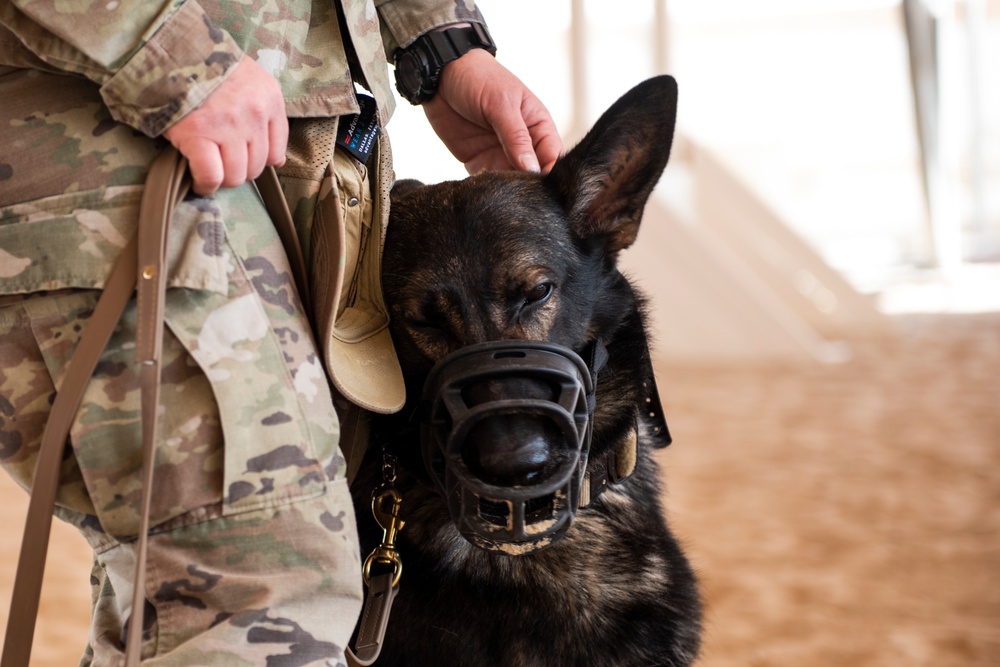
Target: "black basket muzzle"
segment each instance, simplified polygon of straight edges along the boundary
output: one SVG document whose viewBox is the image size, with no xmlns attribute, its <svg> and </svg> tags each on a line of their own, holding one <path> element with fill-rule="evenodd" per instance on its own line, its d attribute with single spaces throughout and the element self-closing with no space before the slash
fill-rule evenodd
<svg viewBox="0 0 1000 667">
<path fill-rule="evenodd" d="M 584 361 L 572 350 L 553 343 L 518 340 L 506 340 L 467 346 L 445 357 L 432 369 L 423 389 L 422 451 L 426 468 L 444 495 L 453 521 L 462 535 L 479 548 L 516 555 L 535 552 L 552 544 L 568 530 L 577 508 L 589 452 L 594 395 L 591 373 Z M 484 431 L 489 432 L 492 457 L 502 459 L 509 445 L 511 453 L 524 446 L 519 434 L 543 443 L 534 459 L 545 453 L 545 461 L 538 460 L 539 472 L 524 480 L 509 482 L 488 474 L 478 462 Z M 509 439 L 504 437 L 505 428 L 512 423 L 520 425 L 522 433 L 512 428 Z"/>
</svg>

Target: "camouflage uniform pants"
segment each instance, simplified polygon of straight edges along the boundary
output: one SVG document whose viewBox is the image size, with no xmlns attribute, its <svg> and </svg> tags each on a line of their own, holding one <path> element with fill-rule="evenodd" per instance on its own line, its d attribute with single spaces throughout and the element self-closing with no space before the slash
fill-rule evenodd
<svg viewBox="0 0 1000 667">
<path fill-rule="evenodd" d="M 145 665 L 338 665 L 360 608 L 360 569 L 353 513 L 338 445 L 339 428 L 326 376 L 293 285 L 283 249 L 255 191 L 249 186 L 220 192 L 215 198 L 190 198 L 179 205 L 172 224 L 161 400 L 146 590 Z M 110 119 L 95 88 L 84 80 L 20 71 L 0 77 L 0 99 L 5 100 L 0 133 L 0 337 L 0 466 L 28 489 L 51 399 L 117 253 L 133 232 L 145 166 L 160 146 Z M 135 304 L 126 311 L 87 390 L 63 464 L 57 516 L 76 525 L 94 549 L 92 629 L 82 664 L 120 665 L 129 613 L 140 493 L 138 475 L 140 445 L 137 370 L 134 360 Z"/>
</svg>

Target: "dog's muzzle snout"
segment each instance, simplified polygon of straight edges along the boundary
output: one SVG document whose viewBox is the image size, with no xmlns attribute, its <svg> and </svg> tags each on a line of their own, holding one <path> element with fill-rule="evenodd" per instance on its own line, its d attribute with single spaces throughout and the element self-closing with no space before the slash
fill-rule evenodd
<svg viewBox="0 0 1000 667">
<path fill-rule="evenodd" d="M 464 347 L 441 360 L 432 370 L 424 386 L 423 399 L 422 449 L 426 468 L 443 493 L 453 520 L 464 538 L 480 548 L 514 554 L 532 553 L 551 544 L 567 531 L 577 508 L 589 451 L 593 402 L 593 385 L 590 371 L 579 355 L 561 345 L 539 341 L 507 340 Z"/>
</svg>

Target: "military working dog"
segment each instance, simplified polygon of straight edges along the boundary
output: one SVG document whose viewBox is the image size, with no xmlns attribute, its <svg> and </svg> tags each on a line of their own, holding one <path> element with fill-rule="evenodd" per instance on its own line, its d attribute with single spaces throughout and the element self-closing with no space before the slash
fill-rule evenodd
<svg viewBox="0 0 1000 667">
<path fill-rule="evenodd" d="M 395 187 L 383 261 L 383 281 L 394 340 L 407 384 L 408 402 L 400 414 L 376 418 L 372 445 L 353 485 L 363 556 L 385 537 L 371 513 L 372 491 L 389 479 L 403 499 L 397 515 L 406 524 L 392 537 L 405 564 L 378 665 L 506 667 L 589 665 L 642 667 L 690 665 L 699 651 L 700 604 L 695 575 L 661 514 L 659 474 L 650 450 L 669 443 L 649 360 L 643 298 L 615 265 L 620 252 L 635 242 L 645 204 L 667 163 L 676 117 L 677 88 L 673 78 L 662 76 L 641 83 L 608 109 L 585 138 L 546 174 L 492 172 L 430 186 L 402 181 Z"/>
</svg>

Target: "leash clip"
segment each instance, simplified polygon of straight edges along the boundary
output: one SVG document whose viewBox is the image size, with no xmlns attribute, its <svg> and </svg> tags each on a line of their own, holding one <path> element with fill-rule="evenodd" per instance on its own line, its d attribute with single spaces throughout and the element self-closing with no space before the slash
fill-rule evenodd
<svg viewBox="0 0 1000 667">
<path fill-rule="evenodd" d="M 397 586 L 401 577 L 402 569 L 402 561 L 395 544 L 399 531 L 404 527 L 405 523 L 398 515 L 402 504 L 402 496 L 394 486 L 384 484 L 373 492 L 372 511 L 376 521 L 383 530 L 383 537 L 381 543 L 367 556 L 363 569 L 364 582 L 370 585 L 371 569 L 375 564 L 393 566 L 392 588 Z"/>
</svg>

